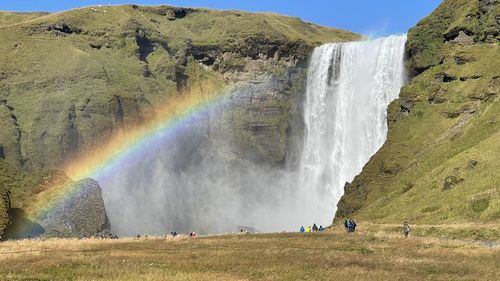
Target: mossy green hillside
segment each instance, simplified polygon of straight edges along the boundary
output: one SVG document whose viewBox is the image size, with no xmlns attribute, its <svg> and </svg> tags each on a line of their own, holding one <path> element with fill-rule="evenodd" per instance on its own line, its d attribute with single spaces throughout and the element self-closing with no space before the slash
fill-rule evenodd
<svg viewBox="0 0 500 281">
<path fill-rule="evenodd" d="M 177 8 L 165 6 L 149 7 L 130 5 L 93 7 L 52 14 L 19 14 L 0 11 L 0 114 L 5 115 L 0 143 L 6 161 L 19 168 L 34 171 L 59 167 L 80 153 L 91 151 L 96 144 L 117 129 L 136 125 L 155 112 L 157 106 L 176 94 L 194 79 L 187 71 L 188 61 L 194 60 L 228 84 L 234 83 L 235 78 L 223 74 L 229 72 L 244 72 L 249 62 L 264 59 L 286 62 L 290 65 L 305 60 L 314 46 L 326 42 L 357 40 L 359 36 L 349 32 L 308 23 L 296 18 L 266 13 L 255 14 L 235 11 L 217 11 L 202 9 Z M 253 72 L 272 74 L 272 70 L 264 69 Z"/>
</svg>

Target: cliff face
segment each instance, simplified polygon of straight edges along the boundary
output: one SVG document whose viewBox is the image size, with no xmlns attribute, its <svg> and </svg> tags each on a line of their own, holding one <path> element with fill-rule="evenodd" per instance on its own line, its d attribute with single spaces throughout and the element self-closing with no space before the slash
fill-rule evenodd
<svg viewBox="0 0 500 281">
<path fill-rule="evenodd" d="M 254 14 L 239 12 L 176 8 L 164 6 L 144 7 L 132 5 L 128 6 L 85 8 L 57 14 L 4 14 L 0 19 L 0 114 L 2 118 L 0 141 L 0 157 L 18 168 L 30 171 L 57 168 L 80 153 L 88 152 L 115 130 L 139 124 L 155 113 L 159 105 L 199 78 L 189 73 L 190 63 L 199 66 L 203 71 L 212 73 L 226 85 L 252 80 L 263 81 L 274 75 L 286 78 L 288 71 L 301 66 L 314 46 L 324 42 L 353 40 L 360 37 L 348 32 L 326 28 L 303 22 L 298 19 L 271 14 Z M 285 139 L 285 130 L 281 129 L 279 139 Z M 253 147 L 264 146 L 252 142 Z M 286 106 L 276 110 L 289 110 Z M 249 131 L 255 130 L 248 124 Z"/>
<path fill-rule="evenodd" d="M 164 6 L 152 7 L 130 6 L 92 7 L 54 14 L 42 13 L 23 14 L 0 12 L 0 153 L 0 163 L 9 169 L 9 174 L 17 179 L 16 184 L 4 174 L 0 175 L 0 195 L 6 199 L 7 189 L 12 195 L 12 209 L 19 209 L 24 218 L 51 190 L 33 194 L 46 170 L 59 168 L 79 155 L 90 153 L 103 141 L 118 130 L 124 130 L 141 124 L 157 113 L 166 100 L 183 94 L 184 90 L 209 80 L 234 93 L 229 102 L 200 121 L 198 149 L 193 154 L 214 153 L 226 160 L 248 161 L 270 165 L 282 165 L 286 157 L 296 157 L 288 154 L 288 147 L 296 141 L 290 137 L 292 131 L 301 130 L 300 106 L 306 75 L 306 59 L 314 47 L 325 42 L 349 41 L 360 39 L 357 34 L 307 23 L 295 18 L 265 13 L 255 14 L 242 12 L 179 8 Z M 68 212 L 63 205 L 38 224 L 64 236 L 77 228 L 76 234 L 97 231 L 94 226 L 81 229 L 74 221 L 74 216 L 80 216 L 79 221 L 84 222 L 82 213 Z M 7 203 L 0 203 L 0 229 L 7 224 L 5 213 Z M 106 225 L 105 210 L 94 215 L 98 225 Z M 94 208 L 100 207 L 98 192 L 92 192 L 96 197 Z"/>
<path fill-rule="evenodd" d="M 372 158 L 353 182 L 345 185 L 345 194 L 338 205 L 337 219 L 350 216 L 368 220 L 392 223 L 405 220 L 429 223 L 480 221 L 498 221 L 500 217 L 499 185 L 500 119 L 499 93 L 500 89 L 500 6 L 497 0 L 445 0 L 434 12 L 409 31 L 407 46 L 407 64 L 411 79 L 408 85 L 403 88 L 399 99 L 391 104 L 388 115 L 389 132 L 386 144 Z"/>
</svg>

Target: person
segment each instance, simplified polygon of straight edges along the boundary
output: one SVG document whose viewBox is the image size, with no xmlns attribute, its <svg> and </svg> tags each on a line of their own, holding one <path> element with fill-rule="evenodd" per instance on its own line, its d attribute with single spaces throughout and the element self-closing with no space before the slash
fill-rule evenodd
<svg viewBox="0 0 500 281">
<path fill-rule="evenodd" d="M 355 232 L 357 225 L 353 219 L 352 222 L 352 232 Z"/>
<path fill-rule="evenodd" d="M 307 226 L 306 228 L 306 232 L 311 232 L 311 226 Z"/>
<path fill-rule="evenodd" d="M 315 231 L 313 232 L 318 231 L 318 228 L 316 224 L 314 223 L 312 227 L 312 231 Z"/>
<path fill-rule="evenodd" d="M 410 232 L 410 228 L 408 223 L 407 222 L 406 220 L 403 225 L 403 231 L 405 238 L 407 238 Z"/>
<path fill-rule="evenodd" d="M 305 230 L 304 226 L 301 226 L 300 228 L 300 232 L 303 233 L 305 232 Z"/>
<path fill-rule="evenodd" d="M 346 232 L 349 232 L 349 225 L 348 220 L 347 218 L 344 222 L 344 225 Z"/>
<path fill-rule="evenodd" d="M 322 225 L 320 225 L 319 230 L 320 232 L 324 231 L 324 229 Z"/>
</svg>

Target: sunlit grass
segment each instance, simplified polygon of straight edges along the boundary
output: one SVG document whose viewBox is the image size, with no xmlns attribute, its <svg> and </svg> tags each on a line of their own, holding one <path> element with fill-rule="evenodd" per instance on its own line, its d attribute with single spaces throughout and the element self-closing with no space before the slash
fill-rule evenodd
<svg viewBox="0 0 500 281">
<path fill-rule="evenodd" d="M 322 280 L 497 280 L 500 274 L 497 264 L 500 256 L 500 248 L 488 248 L 480 244 L 465 241 L 440 239 L 429 237 L 412 237 L 404 239 L 400 233 L 386 233 L 383 227 L 370 224 L 360 223 L 360 231 L 349 235 L 341 229 L 329 230 L 323 233 L 290 233 L 249 235 L 241 234 L 191 238 L 187 237 L 165 238 L 156 237 L 136 239 L 102 240 L 95 239 L 79 240 L 12 241 L 0 243 L 0 280 L 303 280 L 307 279 Z"/>
</svg>

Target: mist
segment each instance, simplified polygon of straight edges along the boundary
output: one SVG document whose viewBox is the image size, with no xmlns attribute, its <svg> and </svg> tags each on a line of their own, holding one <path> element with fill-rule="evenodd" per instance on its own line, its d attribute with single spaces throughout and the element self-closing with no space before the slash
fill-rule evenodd
<svg viewBox="0 0 500 281">
<path fill-rule="evenodd" d="M 386 119 L 387 105 L 397 97 L 404 82 L 403 54 L 406 35 L 364 42 L 329 44 L 317 48 L 311 59 L 307 81 L 307 92 L 303 94 L 301 117 L 305 130 L 291 130 L 288 138 L 300 139 L 297 143 L 289 142 L 287 155 L 294 155 L 298 157 L 288 157 L 282 165 L 256 160 L 251 157 L 239 157 L 231 141 L 234 133 L 223 121 L 224 113 L 231 109 L 232 102 L 222 101 L 206 110 L 197 114 L 153 141 L 137 155 L 113 167 L 113 171 L 98 179 L 103 189 L 103 197 L 113 232 L 123 236 L 142 234 L 160 235 L 174 231 L 179 232 L 217 233 L 235 232 L 241 229 L 262 232 L 296 231 L 303 225 L 320 224 L 324 226 L 331 224 L 339 200 L 343 193 L 344 184 L 354 178 L 374 153 L 384 144 L 387 132 Z M 245 95 L 244 90 L 233 89 L 232 96 Z"/>
</svg>

